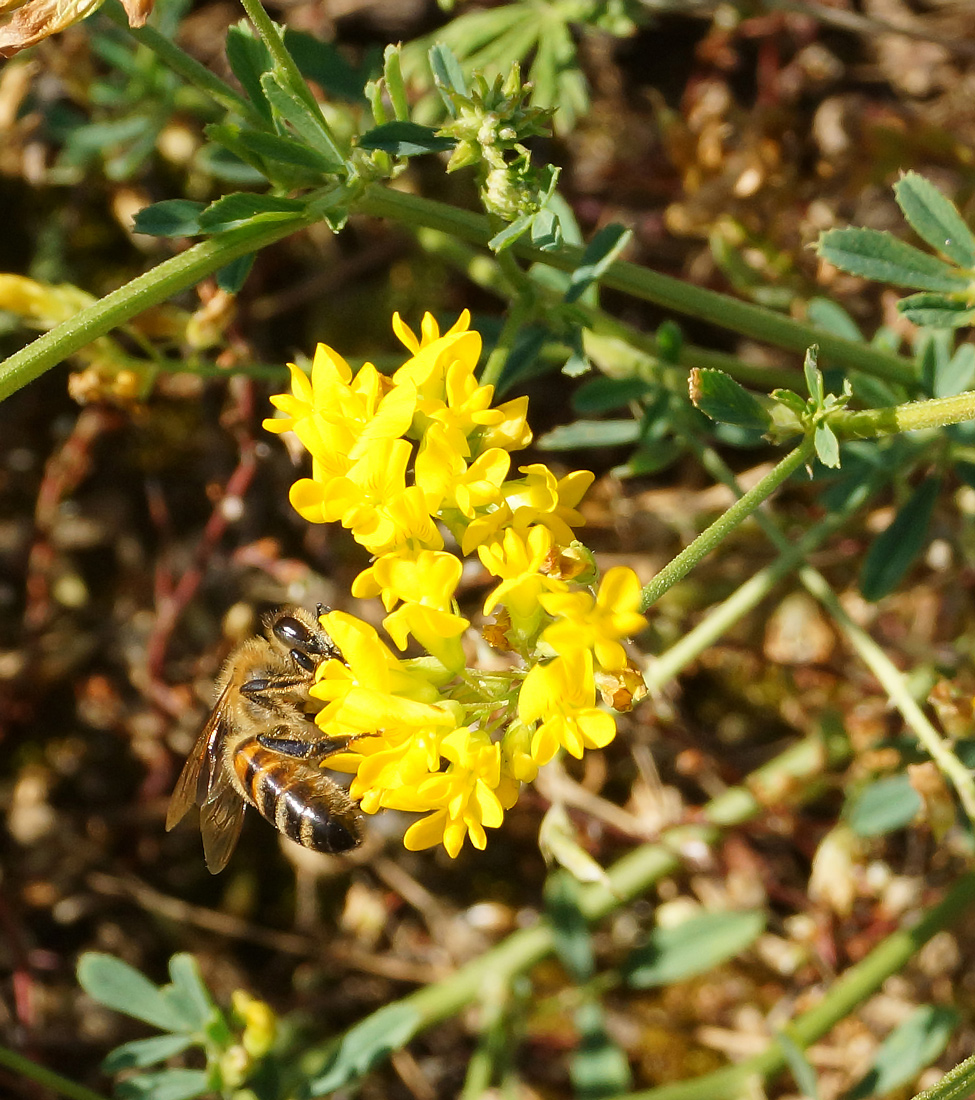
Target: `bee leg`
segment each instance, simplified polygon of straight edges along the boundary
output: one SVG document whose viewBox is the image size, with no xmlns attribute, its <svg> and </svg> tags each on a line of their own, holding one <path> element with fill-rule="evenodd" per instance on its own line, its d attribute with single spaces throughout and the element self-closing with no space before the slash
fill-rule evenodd
<svg viewBox="0 0 975 1100">
<path fill-rule="evenodd" d="M 291 680 L 275 676 L 274 680 L 267 678 L 254 678 L 242 684 L 239 690 L 250 701 L 273 711 L 279 706 L 279 700 L 283 697 L 287 698 L 288 694 L 303 688 L 308 681 L 304 678 L 296 678 Z"/>
<path fill-rule="evenodd" d="M 349 745 L 350 738 L 323 738 L 312 741 L 277 735 L 277 731 L 270 734 L 263 733 L 258 735 L 256 739 L 263 747 L 290 757 L 304 759 L 323 758 L 343 750 Z"/>
</svg>

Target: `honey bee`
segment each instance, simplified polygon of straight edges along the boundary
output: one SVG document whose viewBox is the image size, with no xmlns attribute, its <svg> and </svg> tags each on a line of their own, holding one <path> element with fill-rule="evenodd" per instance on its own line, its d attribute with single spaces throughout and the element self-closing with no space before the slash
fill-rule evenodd
<svg viewBox="0 0 975 1100">
<path fill-rule="evenodd" d="M 168 808 L 166 828 L 172 830 L 194 803 L 200 806 L 200 821 L 207 867 L 214 875 L 225 867 L 237 843 L 247 803 L 255 807 L 278 831 L 307 848 L 328 853 L 345 853 L 360 844 L 360 815 L 345 790 L 321 771 L 319 762 L 349 746 L 349 740 L 323 737 L 308 711 L 308 690 L 322 661 L 342 655 L 314 617 L 301 608 L 287 607 L 264 618 L 264 633 L 242 642 L 230 655 L 218 680 L 216 704 L 181 772 Z"/>
</svg>

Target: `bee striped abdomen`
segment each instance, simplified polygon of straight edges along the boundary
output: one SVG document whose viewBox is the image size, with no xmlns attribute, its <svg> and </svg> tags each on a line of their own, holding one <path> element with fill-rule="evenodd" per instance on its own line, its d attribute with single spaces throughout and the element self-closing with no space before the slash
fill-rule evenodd
<svg viewBox="0 0 975 1100">
<path fill-rule="evenodd" d="M 281 755 L 264 747 L 255 739 L 250 739 L 234 749 L 233 768 L 247 797 L 263 816 L 282 833 L 306 848 L 329 853 L 345 852 L 355 847 L 360 841 L 355 807 L 343 792 L 341 798 L 337 797 L 338 788 L 315 765 Z"/>
</svg>

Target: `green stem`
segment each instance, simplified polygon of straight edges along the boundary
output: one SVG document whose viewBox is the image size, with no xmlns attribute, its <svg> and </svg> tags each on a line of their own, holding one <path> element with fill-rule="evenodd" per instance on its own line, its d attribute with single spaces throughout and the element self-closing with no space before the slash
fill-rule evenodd
<svg viewBox="0 0 975 1100">
<path fill-rule="evenodd" d="M 906 431 L 935 428 L 967 421 L 975 420 L 975 392 L 965 392 L 950 397 L 931 399 L 871 410 L 854 412 L 843 410 L 829 416 L 828 423 L 836 432 L 844 437 L 869 438 Z"/>
<path fill-rule="evenodd" d="M 22 1075 L 22 1077 L 71 1100 L 106 1100 L 102 1096 L 81 1085 L 77 1084 L 15 1052 L 4 1047 L 0 1047 L 0 1065 Z"/>
<path fill-rule="evenodd" d="M 248 251 L 254 251 L 304 225 L 303 218 L 264 225 L 262 234 L 249 225 L 198 245 L 184 254 L 200 264 L 188 277 L 176 278 L 173 264 L 184 257 L 165 262 L 57 327 L 0 366 L 0 401 L 80 347 Z M 603 283 L 674 310 L 718 324 L 746 335 L 801 352 L 815 342 L 836 365 L 910 384 L 916 375 L 910 362 L 862 344 L 845 340 L 755 306 L 619 261 L 609 268 Z M 493 233 L 487 217 L 375 184 L 356 202 L 356 212 L 393 219 L 414 227 L 429 227 L 484 246 Z M 520 257 L 571 272 L 581 261 L 582 249 L 568 246 L 555 253 L 542 252 L 519 242 L 512 247 Z M 245 244 L 235 247 L 242 233 L 254 233 Z M 80 330 L 88 335 L 80 344 L 76 336 Z M 220 256 L 215 263 L 205 259 L 211 254 Z M 255 5 L 274 29 L 260 4 Z"/>
<path fill-rule="evenodd" d="M 238 257 L 257 250 L 293 233 L 310 223 L 308 218 L 297 215 L 271 222 L 259 220 L 202 242 L 158 265 L 62 323 L 10 357 L 0 365 L 0 402 L 4 399 L 98 337 L 121 325 L 144 310 L 161 302 L 199 281 Z"/>
<path fill-rule="evenodd" d="M 291 88 L 302 97 L 315 114 L 317 120 L 334 141 L 334 137 L 323 116 L 319 105 L 291 55 L 284 45 L 282 33 L 279 28 L 270 17 L 259 0 L 241 0 L 241 4 L 268 50 L 276 67 L 285 75 Z"/>
<path fill-rule="evenodd" d="M 829 1032 L 831 1028 L 881 987 L 884 982 L 914 957 L 922 946 L 936 934 L 966 914 L 975 900 L 975 875 L 967 874 L 958 881 L 940 903 L 932 908 L 912 927 L 898 930 L 886 938 L 863 959 L 848 970 L 832 985 L 819 1004 L 793 1021 L 785 1030 L 786 1034 L 803 1049 Z M 766 1050 L 740 1063 L 701 1077 L 655 1088 L 627 1094 L 625 1100 L 729 1100 L 743 1095 L 748 1081 L 756 1077 L 767 1078 L 785 1069 L 786 1061 L 781 1045 L 773 1041 Z"/>
<path fill-rule="evenodd" d="M 730 788 L 701 809 L 702 825 L 676 827 L 664 832 L 658 841 L 638 846 L 607 870 L 607 885 L 593 884 L 581 889 L 580 908 L 588 921 L 599 920 L 640 896 L 662 878 L 678 870 L 684 852 L 718 840 L 723 828 L 743 823 L 759 815 L 767 805 L 793 798 L 826 769 L 846 759 L 850 749 L 845 739 L 810 737 L 796 744 L 750 775 L 742 786 Z M 308 1050 L 301 1061 L 301 1078 L 310 1081 L 325 1073 L 338 1054 L 344 1060 L 358 1052 L 361 1070 L 366 1053 L 360 1046 L 387 1032 L 380 1014 L 396 1024 L 398 1046 L 433 1025 L 456 1014 L 483 994 L 486 982 L 508 983 L 553 950 L 553 931 L 544 918 L 539 923 L 515 933 L 444 980 L 421 989 L 367 1017 L 339 1039 Z M 352 1070 L 342 1082 L 328 1081 L 329 1088 L 337 1088 L 353 1077 Z M 367 1060 L 370 1067 L 388 1051 L 388 1047 Z M 356 1050 L 342 1050 L 345 1042 Z"/>
<path fill-rule="evenodd" d="M 809 593 L 826 609 L 843 632 L 850 644 L 877 679 L 921 744 L 955 788 L 970 820 L 975 821 L 975 778 L 926 716 L 910 692 L 903 674 L 871 636 L 851 619 L 822 574 L 811 566 L 803 563 L 798 572 L 799 579 Z M 684 439 L 696 452 L 705 468 L 718 480 L 740 493 L 736 479 L 717 453 L 698 443 L 689 433 Z M 781 554 L 790 554 L 794 547 L 769 516 L 758 513 L 756 517 L 760 525 Z"/>
<path fill-rule="evenodd" d="M 736 527 L 762 504 L 795 470 L 809 460 L 814 448 L 812 436 L 805 438 L 798 448 L 784 458 L 764 477 L 662 569 L 644 588 L 642 610 L 652 606 L 664 592 L 684 577 Z"/>
<path fill-rule="evenodd" d="M 872 637 L 851 619 L 822 575 L 808 567 L 800 572 L 800 577 L 807 588 L 831 614 L 861 658 L 880 683 L 925 750 L 954 787 L 970 820 L 975 822 L 975 779 L 970 769 L 966 767 L 926 716 L 910 692 L 903 674 Z"/>
<path fill-rule="evenodd" d="M 729 354 L 685 343 L 681 346 L 676 362 L 683 368 L 719 369 L 742 384 L 769 392 L 773 389 L 795 387 L 800 376 L 795 368 L 756 365 Z M 572 306 L 585 316 L 590 331 L 583 332 L 588 351 L 590 340 L 602 338 L 614 339 L 655 359 L 661 354 L 655 337 L 613 317 L 600 308 L 592 307 L 578 301 Z"/>
<path fill-rule="evenodd" d="M 242 96 L 203 65 L 150 25 L 139 28 L 130 27 L 126 16 L 120 5 L 113 0 L 109 0 L 101 10 L 114 23 L 127 31 L 141 44 L 152 50 L 163 63 L 189 83 L 195 86 L 225 109 L 241 116 L 250 124 L 260 129 L 266 129 L 266 122 L 247 99 Z"/>
<path fill-rule="evenodd" d="M 975 1091 L 975 1054 L 952 1068 L 937 1084 L 917 1095 L 913 1100 L 967 1100 Z"/>
<path fill-rule="evenodd" d="M 776 560 L 751 577 L 662 655 L 653 659 L 643 676 L 651 692 L 660 690 L 744 616 L 755 608 L 782 581 L 834 532 L 842 527 L 846 521 L 866 500 L 873 491 L 873 484 L 865 481 L 849 497 L 840 511 L 824 518 L 811 527 L 796 544 L 782 551 Z"/>
<path fill-rule="evenodd" d="M 613 377 L 653 377 L 658 368 L 659 346 L 654 336 L 612 316 L 602 309 L 577 300 L 572 309 L 584 317 L 587 327 L 583 335 L 586 351 L 602 364 L 611 354 L 606 345 L 607 340 L 618 341 L 621 346 L 619 357 L 623 361 L 618 372 L 606 371 Z M 419 229 L 416 236 L 423 250 L 444 260 L 475 284 L 507 302 L 512 297 L 512 287 L 505 278 L 497 261 L 441 231 L 432 229 Z M 795 368 L 754 365 L 730 354 L 683 343 L 677 361 L 680 366 L 720 370 L 742 383 L 768 392 L 775 388 L 795 387 L 800 376 Z M 533 292 L 542 299 L 541 310 L 555 308 L 560 301 L 543 283 L 533 281 Z"/>
<path fill-rule="evenodd" d="M 819 344 L 821 356 L 832 365 L 856 370 L 910 386 L 916 384 L 918 374 L 910 361 L 859 342 L 848 340 L 776 312 L 619 260 L 613 263 L 599 282 L 604 285 L 661 306 L 801 354 L 812 344 Z M 493 234 L 487 217 L 376 184 L 367 189 L 357 207 L 357 212 L 391 219 L 410 226 L 437 229 L 483 247 Z M 580 265 L 583 249 L 567 245 L 554 252 L 545 252 L 519 240 L 511 248 L 521 259 L 571 272 Z"/>
<path fill-rule="evenodd" d="M 503 327 L 479 377 L 479 384 L 496 386 L 507 362 L 514 342 L 523 325 L 531 318 L 533 301 L 530 281 L 508 250 L 498 258 L 500 270 L 514 292 Z"/>
</svg>

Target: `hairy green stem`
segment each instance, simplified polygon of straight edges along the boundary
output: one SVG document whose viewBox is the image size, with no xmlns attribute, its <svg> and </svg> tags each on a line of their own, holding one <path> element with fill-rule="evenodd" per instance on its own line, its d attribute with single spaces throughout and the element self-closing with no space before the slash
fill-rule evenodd
<svg viewBox="0 0 975 1100">
<path fill-rule="evenodd" d="M 585 350 L 602 365 L 611 353 L 607 348 L 607 340 L 617 341 L 621 346 L 620 357 L 623 361 L 618 372 L 606 371 L 612 377 L 651 376 L 659 355 L 659 346 L 654 336 L 612 316 L 602 309 L 578 300 L 572 306 L 573 311 L 584 316 L 588 329 L 583 335 Z M 444 260 L 476 285 L 508 302 L 513 292 L 497 261 L 454 237 L 435 229 L 419 229 L 417 238 L 424 250 Z M 742 383 L 768 392 L 775 388 L 795 387 L 800 377 L 796 368 L 755 365 L 729 354 L 684 343 L 676 359 L 679 366 L 718 369 Z M 533 282 L 534 294 L 545 297 L 541 309 L 557 308 L 559 300 L 543 283 Z"/>
<path fill-rule="evenodd" d="M 652 606 L 662 594 L 685 576 L 697 564 L 726 538 L 728 534 L 753 512 L 786 480 L 810 458 L 814 447 L 813 440 L 811 436 L 804 439 L 801 445 L 784 458 L 764 477 L 672 560 L 644 587 L 642 609 Z"/>
<path fill-rule="evenodd" d="M 975 1091 L 975 1054 L 957 1065 L 944 1076 L 937 1084 L 917 1095 L 913 1100 L 967 1100 Z"/>
<path fill-rule="evenodd" d="M 676 827 L 664 832 L 658 841 L 641 845 L 615 863 L 607 872 L 607 884 L 592 884 L 581 889 L 580 909 L 588 921 L 599 920 L 642 895 L 664 876 L 674 873 L 680 866 L 683 854 L 718 840 L 723 829 L 755 818 L 766 807 L 806 792 L 811 781 L 848 757 L 849 746 L 843 737 L 810 737 L 796 744 L 754 772 L 738 787 L 730 788 L 701 809 L 701 825 Z M 510 982 L 514 976 L 530 968 L 553 950 L 554 940 L 551 925 L 543 918 L 536 924 L 515 933 L 444 980 L 421 989 L 379 1010 L 339 1039 L 309 1050 L 301 1060 L 301 1078 L 311 1080 L 326 1072 L 347 1038 L 351 1044 L 382 1031 L 380 1014 L 399 1020 L 398 1046 L 433 1025 L 452 1016 L 479 998 L 487 982 Z M 375 1020 L 375 1032 L 369 1025 Z"/>
<path fill-rule="evenodd" d="M 75 1083 L 19 1054 L 5 1047 L 0 1047 L 0 1065 L 17 1073 L 23 1078 L 70 1100 L 105 1100 L 105 1098 L 83 1086 Z"/>
<path fill-rule="evenodd" d="M 672 310 L 801 354 L 812 344 L 819 344 L 822 364 L 858 370 L 886 380 L 913 386 L 918 375 L 911 361 L 855 341 L 848 340 L 770 310 L 622 261 L 615 261 L 600 279 L 601 284 Z M 368 188 L 357 206 L 357 212 L 387 218 L 412 226 L 437 229 L 483 247 L 492 236 L 492 229 L 487 217 L 376 184 Z M 583 248 L 568 245 L 548 253 L 519 240 L 511 248 L 521 259 L 572 272 L 581 262 Z"/>
<path fill-rule="evenodd" d="M 835 432 L 843 437 L 871 438 L 883 435 L 907 431 L 935 428 L 967 421 L 975 420 L 975 392 L 966 392 L 949 397 L 938 398 L 871 410 L 851 412 L 843 410 L 830 415 L 828 422 Z"/>
<path fill-rule="evenodd" d="M 120 5 L 114 0 L 109 0 L 101 10 L 111 21 L 131 34 L 136 41 L 150 49 L 175 73 L 204 93 L 225 109 L 241 116 L 250 124 L 260 129 L 266 129 L 266 122 L 250 102 L 199 62 L 149 24 L 139 28 L 130 27 L 126 16 Z"/>
<path fill-rule="evenodd" d="M 49 332 L 0 366 L 0 400 L 81 347 L 248 251 L 256 250 L 307 224 L 304 218 L 242 227 L 195 246 L 182 256 L 166 261 Z M 914 365 L 900 357 L 826 333 L 773 312 L 627 263 L 613 263 L 601 283 L 676 311 L 797 352 L 817 342 L 823 355 L 837 365 L 910 385 L 915 379 Z M 394 219 L 408 226 L 432 228 L 484 246 L 494 233 L 487 217 L 373 183 L 354 204 L 355 212 Z M 582 249 L 570 245 L 550 254 L 518 242 L 512 247 L 519 257 L 567 271 L 573 271 L 581 261 Z M 247 0 L 258 19 L 263 10 L 255 0 Z"/>
<path fill-rule="evenodd" d="M 270 17 L 259 0 L 240 0 L 248 17 L 267 48 L 276 67 L 286 78 L 293 91 L 302 97 L 315 114 L 322 127 L 331 135 L 331 131 L 325 120 L 318 103 L 290 53 L 284 45 L 283 36 L 278 27 Z"/>
<path fill-rule="evenodd" d="M 917 924 L 892 933 L 859 962 L 851 967 L 832 985 L 819 1004 L 794 1020 L 784 1031 L 800 1048 L 805 1048 L 829 1032 L 831 1028 L 881 987 L 884 982 L 914 957 L 922 946 L 936 934 L 969 912 L 975 899 L 975 875 L 967 874 L 956 883 L 940 903 L 929 909 Z M 767 1078 L 782 1071 L 787 1063 L 781 1044 L 773 1040 L 763 1052 L 735 1065 L 694 1079 L 627 1094 L 625 1100 L 728 1100 L 754 1094 L 747 1084 L 756 1077 Z"/>
<path fill-rule="evenodd" d="M 0 401 L 102 335 L 123 324 L 149 307 L 156 305 L 198 282 L 238 257 L 267 246 L 309 224 L 307 217 L 297 216 L 271 221 L 260 218 L 249 224 L 204 241 L 165 261 L 88 307 L 31 343 L 0 364 Z"/>
</svg>

